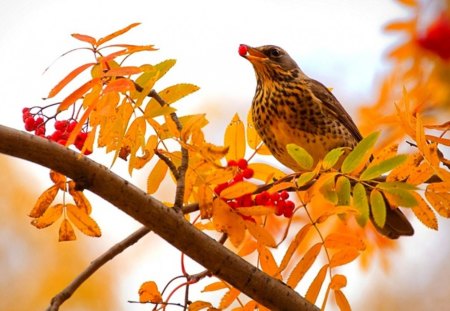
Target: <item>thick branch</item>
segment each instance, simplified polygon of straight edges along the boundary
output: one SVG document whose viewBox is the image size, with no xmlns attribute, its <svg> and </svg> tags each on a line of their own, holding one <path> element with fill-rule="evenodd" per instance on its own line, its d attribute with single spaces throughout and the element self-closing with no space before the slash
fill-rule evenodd
<svg viewBox="0 0 450 311">
<path fill-rule="evenodd" d="M 318 310 L 315 306 L 308 302 L 304 298 L 281 282 L 267 275 L 202 232 L 197 229 L 181 217 L 172 209 L 166 207 L 160 202 L 112 172 L 107 168 L 75 152 L 48 140 L 0 125 L 0 152 L 36 163 L 60 172 L 76 181 L 80 180 L 86 188 L 109 202 L 153 231 L 175 247 L 202 265 L 212 273 L 272 310 Z"/>
</svg>

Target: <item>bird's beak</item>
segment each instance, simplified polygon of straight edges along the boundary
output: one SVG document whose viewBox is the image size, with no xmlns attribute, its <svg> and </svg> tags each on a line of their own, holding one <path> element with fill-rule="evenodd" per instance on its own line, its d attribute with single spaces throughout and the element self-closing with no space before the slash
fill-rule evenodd
<svg viewBox="0 0 450 311">
<path fill-rule="evenodd" d="M 254 48 L 244 44 L 239 45 L 239 53 L 240 55 L 248 60 L 253 63 L 254 61 L 259 62 L 260 62 L 267 58 L 267 56 L 261 52 L 256 48 Z"/>
</svg>

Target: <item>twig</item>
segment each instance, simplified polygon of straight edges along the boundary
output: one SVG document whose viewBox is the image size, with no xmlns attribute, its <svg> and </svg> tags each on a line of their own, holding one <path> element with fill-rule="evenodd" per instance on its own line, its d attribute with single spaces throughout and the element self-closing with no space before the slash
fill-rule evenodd
<svg viewBox="0 0 450 311">
<path fill-rule="evenodd" d="M 179 178 L 179 174 L 178 170 L 174 164 L 168 157 L 163 154 L 157 149 L 156 148 L 155 153 L 161 160 L 165 162 L 165 163 L 169 168 L 177 181 Z"/>
<path fill-rule="evenodd" d="M 116 256 L 125 250 L 125 249 L 134 244 L 140 239 L 151 231 L 151 230 L 146 227 L 142 227 L 125 239 L 118 243 L 113 246 L 98 258 L 91 262 L 89 266 L 80 274 L 65 288 L 62 291 L 52 298 L 50 305 L 47 309 L 47 311 L 57 311 L 62 304 L 73 295 L 74 292 L 94 273 L 101 267 Z"/>
</svg>

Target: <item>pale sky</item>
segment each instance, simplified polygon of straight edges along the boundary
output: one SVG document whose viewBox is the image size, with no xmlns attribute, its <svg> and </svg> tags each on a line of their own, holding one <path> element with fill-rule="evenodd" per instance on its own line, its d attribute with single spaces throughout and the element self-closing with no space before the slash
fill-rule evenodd
<svg viewBox="0 0 450 311">
<path fill-rule="evenodd" d="M 62 53 L 78 46 L 79 42 L 69 36 L 72 32 L 100 37 L 134 22 L 143 23 L 116 41 L 122 43 L 155 44 L 161 51 L 145 54 L 144 62 L 155 63 L 168 58 L 176 58 L 178 63 L 158 86 L 162 89 L 169 84 L 188 82 L 199 85 L 202 90 L 177 103 L 181 113 L 207 112 L 211 123 L 208 128 L 208 138 L 219 144 L 222 139 L 220 135 L 235 112 L 239 112 L 244 119 L 254 94 L 255 80 L 252 66 L 238 55 L 237 50 L 240 43 L 256 46 L 267 44 L 279 45 L 289 52 L 306 74 L 333 88 L 335 94 L 351 113 L 356 105 L 372 101 L 381 76 L 387 65 L 383 58 L 387 48 L 398 38 L 384 36 L 381 29 L 389 20 L 405 17 L 405 11 L 390 0 L 321 0 L 283 0 L 173 1 L 61 0 L 1 0 L 0 5 L 0 56 L 1 124 L 21 129 L 21 107 L 42 104 L 41 99 L 69 71 L 90 55 L 74 53 L 57 61 L 44 76 L 42 71 Z M 162 273 L 160 263 L 152 264 L 153 256 L 142 256 L 133 260 L 136 267 L 124 273 L 124 283 L 120 284 L 124 310 L 143 310 L 149 307 L 126 304 L 127 299 L 137 299 L 136 292 L 140 283 Z M 101 220 L 105 240 L 95 243 L 95 253 L 99 253 L 137 227 L 134 222 L 101 201 L 97 210 L 99 218 L 109 214 L 109 221 Z M 152 245 L 152 254 L 157 254 L 167 264 L 177 265 L 179 257 L 176 251 L 165 249 L 165 244 Z M 351 301 L 358 301 L 358 289 L 365 278 L 364 274 L 350 278 L 349 291 Z M 176 274 L 169 271 L 164 280 Z M 414 263 L 414 256 L 404 264 Z M 152 236 L 152 243 L 159 240 Z M 149 249 L 143 245 L 142 252 Z"/>
</svg>

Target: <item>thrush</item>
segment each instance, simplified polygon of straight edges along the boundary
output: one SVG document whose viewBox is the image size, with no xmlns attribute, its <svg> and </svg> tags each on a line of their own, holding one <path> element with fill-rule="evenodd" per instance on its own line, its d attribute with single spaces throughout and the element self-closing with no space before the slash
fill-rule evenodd
<svg viewBox="0 0 450 311">
<path fill-rule="evenodd" d="M 286 51 L 279 47 L 272 45 L 267 45 L 256 48 L 241 44 L 238 53 L 252 64 L 256 73 L 257 85 L 251 108 L 254 127 L 275 158 L 281 163 L 295 171 L 301 170 L 298 163 L 289 155 L 285 146 L 292 143 L 300 146 L 310 153 L 316 163 L 321 159 L 331 150 L 338 147 L 344 147 L 353 148 L 363 138 L 357 127 L 348 113 L 328 88 L 321 83 L 308 77 Z M 397 208 L 390 208 L 387 203 L 387 212 L 385 225 L 381 228 L 371 218 L 372 222 L 379 232 L 391 239 L 395 239 L 403 235 L 412 235 L 414 231 L 410 223 L 402 212 Z"/>
</svg>

